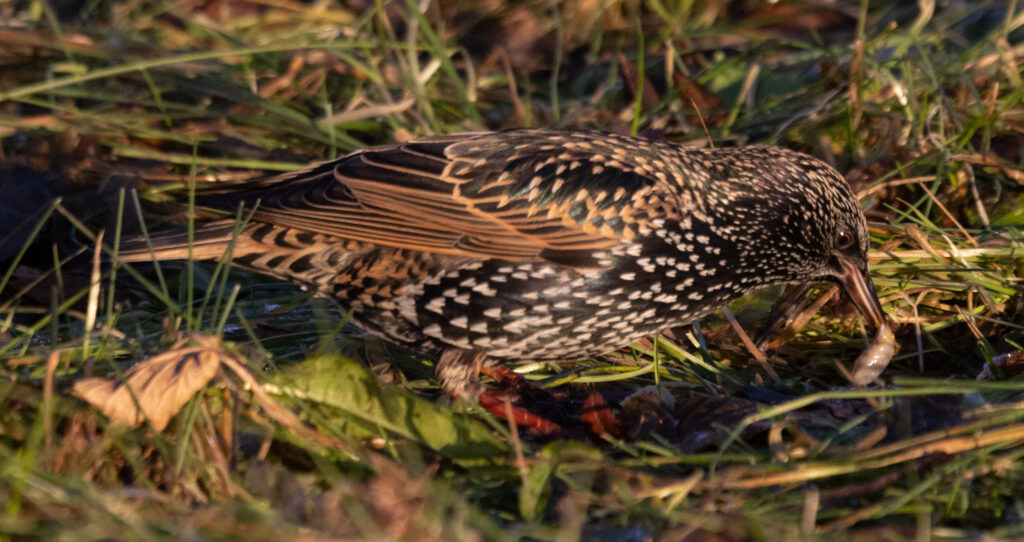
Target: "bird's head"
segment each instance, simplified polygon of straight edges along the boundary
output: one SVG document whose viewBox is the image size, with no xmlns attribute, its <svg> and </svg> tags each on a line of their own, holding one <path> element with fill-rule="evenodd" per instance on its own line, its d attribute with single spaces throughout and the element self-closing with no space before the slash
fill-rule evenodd
<svg viewBox="0 0 1024 542">
<path fill-rule="evenodd" d="M 764 270 L 764 282 L 833 281 L 842 286 L 869 327 L 877 331 L 886 320 L 869 274 L 867 258 L 869 243 L 865 218 L 845 179 L 832 167 L 810 156 L 776 147 L 754 146 L 739 150 L 723 149 L 712 151 L 713 174 L 710 182 L 723 182 L 728 188 L 708 191 L 720 199 L 708 203 L 718 216 L 712 217 L 712 224 L 726 224 L 733 234 L 743 240 L 742 245 L 747 253 L 741 257 Z"/>
</svg>

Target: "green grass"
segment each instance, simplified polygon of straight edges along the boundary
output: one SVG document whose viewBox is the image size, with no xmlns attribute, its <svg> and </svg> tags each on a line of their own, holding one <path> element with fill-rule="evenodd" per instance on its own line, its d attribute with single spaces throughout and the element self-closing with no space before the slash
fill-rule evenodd
<svg viewBox="0 0 1024 542">
<path fill-rule="evenodd" d="M 32 0 L 0 7 L 10 25 L 0 29 L 0 132 L 3 164 L 56 172 L 61 181 L 23 172 L 0 180 L 5 191 L 44 189 L 60 201 L 25 219 L 20 232 L 0 232 L 0 249 L 14 247 L 0 274 L 0 375 L 0 536 L 9 539 L 83 539 L 618 540 L 737 540 L 1016 539 L 1024 536 L 1024 391 L 1019 361 L 1024 338 L 1024 243 L 1020 207 L 1024 162 L 1023 8 L 1015 2 L 951 3 L 922 14 L 914 4 L 843 3 L 831 10 L 745 3 L 726 11 L 713 2 L 529 3 L 521 10 L 479 2 L 457 12 L 446 4 L 418 14 L 415 1 L 375 2 L 361 12 L 330 3 L 242 3 L 186 11 L 174 3 L 86 2 L 92 13 Z M 755 362 L 722 313 L 605 358 L 525 367 L 524 375 L 576 405 L 594 388 L 612 400 L 641 393 L 621 409 L 636 439 L 589 439 L 580 430 L 557 442 L 531 438 L 466 402 L 444 399 L 431 378 L 432 360 L 357 333 L 336 306 L 280 282 L 209 262 L 94 267 L 80 249 L 104 230 L 103 243 L 164 226 L 156 216 L 179 211 L 166 202 L 196 181 L 239 180 L 411 136 L 528 125 L 637 131 L 680 141 L 779 144 L 821 157 L 845 173 L 860 195 L 871 226 L 873 277 L 902 347 L 879 388 L 850 390 L 835 363 L 850 364 L 865 343 L 851 308 L 823 284 L 809 290 L 795 328 L 769 337 L 768 366 Z M 216 337 L 216 373 L 163 428 L 118 426 L 70 392 L 87 377 L 122 378 L 140 361 L 202 341 Z M 754 337 L 782 292 L 774 288 L 731 304 L 739 325 Z"/>
</svg>

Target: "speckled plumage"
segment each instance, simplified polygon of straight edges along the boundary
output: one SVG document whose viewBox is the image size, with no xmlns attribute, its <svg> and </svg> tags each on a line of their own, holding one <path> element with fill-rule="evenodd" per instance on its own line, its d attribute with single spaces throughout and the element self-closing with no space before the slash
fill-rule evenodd
<svg viewBox="0 0 1024 542">
<path fill-rule="evenodd" d="M 448 390 L 463 393 L 481 364 L 581 358 L 608 352 L 667 327 L 695 319 L 756 288 L 773 283 L 832 279 L 844 284 L 871 324 L 882 315 L 867 274 L 865 220 L 843 177 L 818 159 L 777 147 L 761 146 L 708 150 L 603 133 L 524 130 L 431 137 L 363 151 L 298 172 L 198 197 L 198 204 L 233 215 L 240 202 L 257 209 L 234 249 L 237 264 L 308 285 L 351 306 L 355 324 L 388 339 L 424 351 L 443 351 L 437 374 Z M 193 251 L 197 258 L 220 257 L 231 237 L 232 223 L 219 220 L 200 229 Z M 186 255 L 181 236 L 158 238 L 155 257 L 166 260 Z M 136 245 L 122 253 L 130 260 L 150 259 L 148 250 Z"/>
</svg>

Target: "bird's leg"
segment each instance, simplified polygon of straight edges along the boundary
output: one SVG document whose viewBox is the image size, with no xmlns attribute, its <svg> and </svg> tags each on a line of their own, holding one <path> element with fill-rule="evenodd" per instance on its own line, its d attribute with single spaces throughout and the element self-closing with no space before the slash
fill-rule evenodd
<svg viewBox="0 0 1024 542">
<path fill-rule="evenodd" d="M 510 387 L 517 391 L 536 395 L 537 390 L 518 374 L 504 367 L 486 364 L 486 355 L 481 352 L 457 349 L 448 349 L 443 352 L 435 369 L 435 376 L 441 383 L 446 392 L 455 397 L 476 397 L 478 403 L 481 407 L 502 419 L 509 419 L 521 428 L 525 428 L 535 435 L 550 435 L 561 431 L 561 427 L 555 423 L 533 414 L 523 408 L 511 404 L 505 394 L 487 390 L 472 383 L 477 375 L 482 373 L 492 378 L 502 386 Z"/>
<path fill-rule="evenodd" d="M 533 385 L 518 373 L 506 367 L 498 365 L 484 366 L 479 370 L 480 374 L 489 377 L 506 390 L 521 396 L 524 395 L 542 401 L 552 401 L 551 394 L 545 390 Z"/>
</svg>

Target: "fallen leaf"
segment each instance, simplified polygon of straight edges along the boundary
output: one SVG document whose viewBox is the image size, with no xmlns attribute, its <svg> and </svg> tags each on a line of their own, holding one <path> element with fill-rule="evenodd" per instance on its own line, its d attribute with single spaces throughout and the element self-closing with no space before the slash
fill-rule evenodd
<svg viewBox="0 0 1024 542">
<path fill-rule="evenodd" d="M 672 412 L 675 406 L 675 399 L 666 388 L 657 386 L 647 386 L 635 392 L 622 402 L 622 410 L 618 418 L 621 426 L 625 428 L 624 437 L 630 441 L 637 441 L 648 437 L 655 432 L 665 435 L 671 435 L 678 421 Z"/>
<path fill-rule="evenodd" d="M 676 401 L 675 414 L 678 420 L 673 441 L 686 453 L 692 453 L 714 449 L 729 438 L 729 431 L 740 423 L 748 416 L 757 412 L 760 406 L 757 402 L 741 398 L 722 396 L 701 396 L 697 395 L 684 401 Z M 745 438 L 764 431 L 769 428 L 770 422 L 760 421 L 746 427 L 741 435 Z"/>
<path fill-rule="evenodd" d="M 693 126 L 719 127 L 728 119 L 728 107 L 722 100 L 704 85 L 680 72 L 673 72 L 673 82 L 686 114 L 686 121 Z"/>
<path fill-rule="evenodd" d="M 155 429 L 161 432 L 191 397 L 211 380 L 220 365 L 223 351 L 210 345 L 174 349 L 147 359 L 127 371 L 123 381 L 100 378 L 90 378 L 77 382 L 73 387 L 73 394 L 89 403 L 110 418 L 113 423 L 139 427 L 147 418 Z"/>
<path fill-rule="evenodd" d="M 658 93 L 649 79 L 644 77 L 642 89 L 639 86 L 638 80 L 639 72 L 638 67 L 628 60 L 625 55 L 620 53 L 619 56 L 619 61 L 621 69 L 621 76 L 635 101 L 638 92 L 642 92 L 641 100 L 643 109 L 648 110 L 654 108 L 660 100 Z"/>
</svg>

